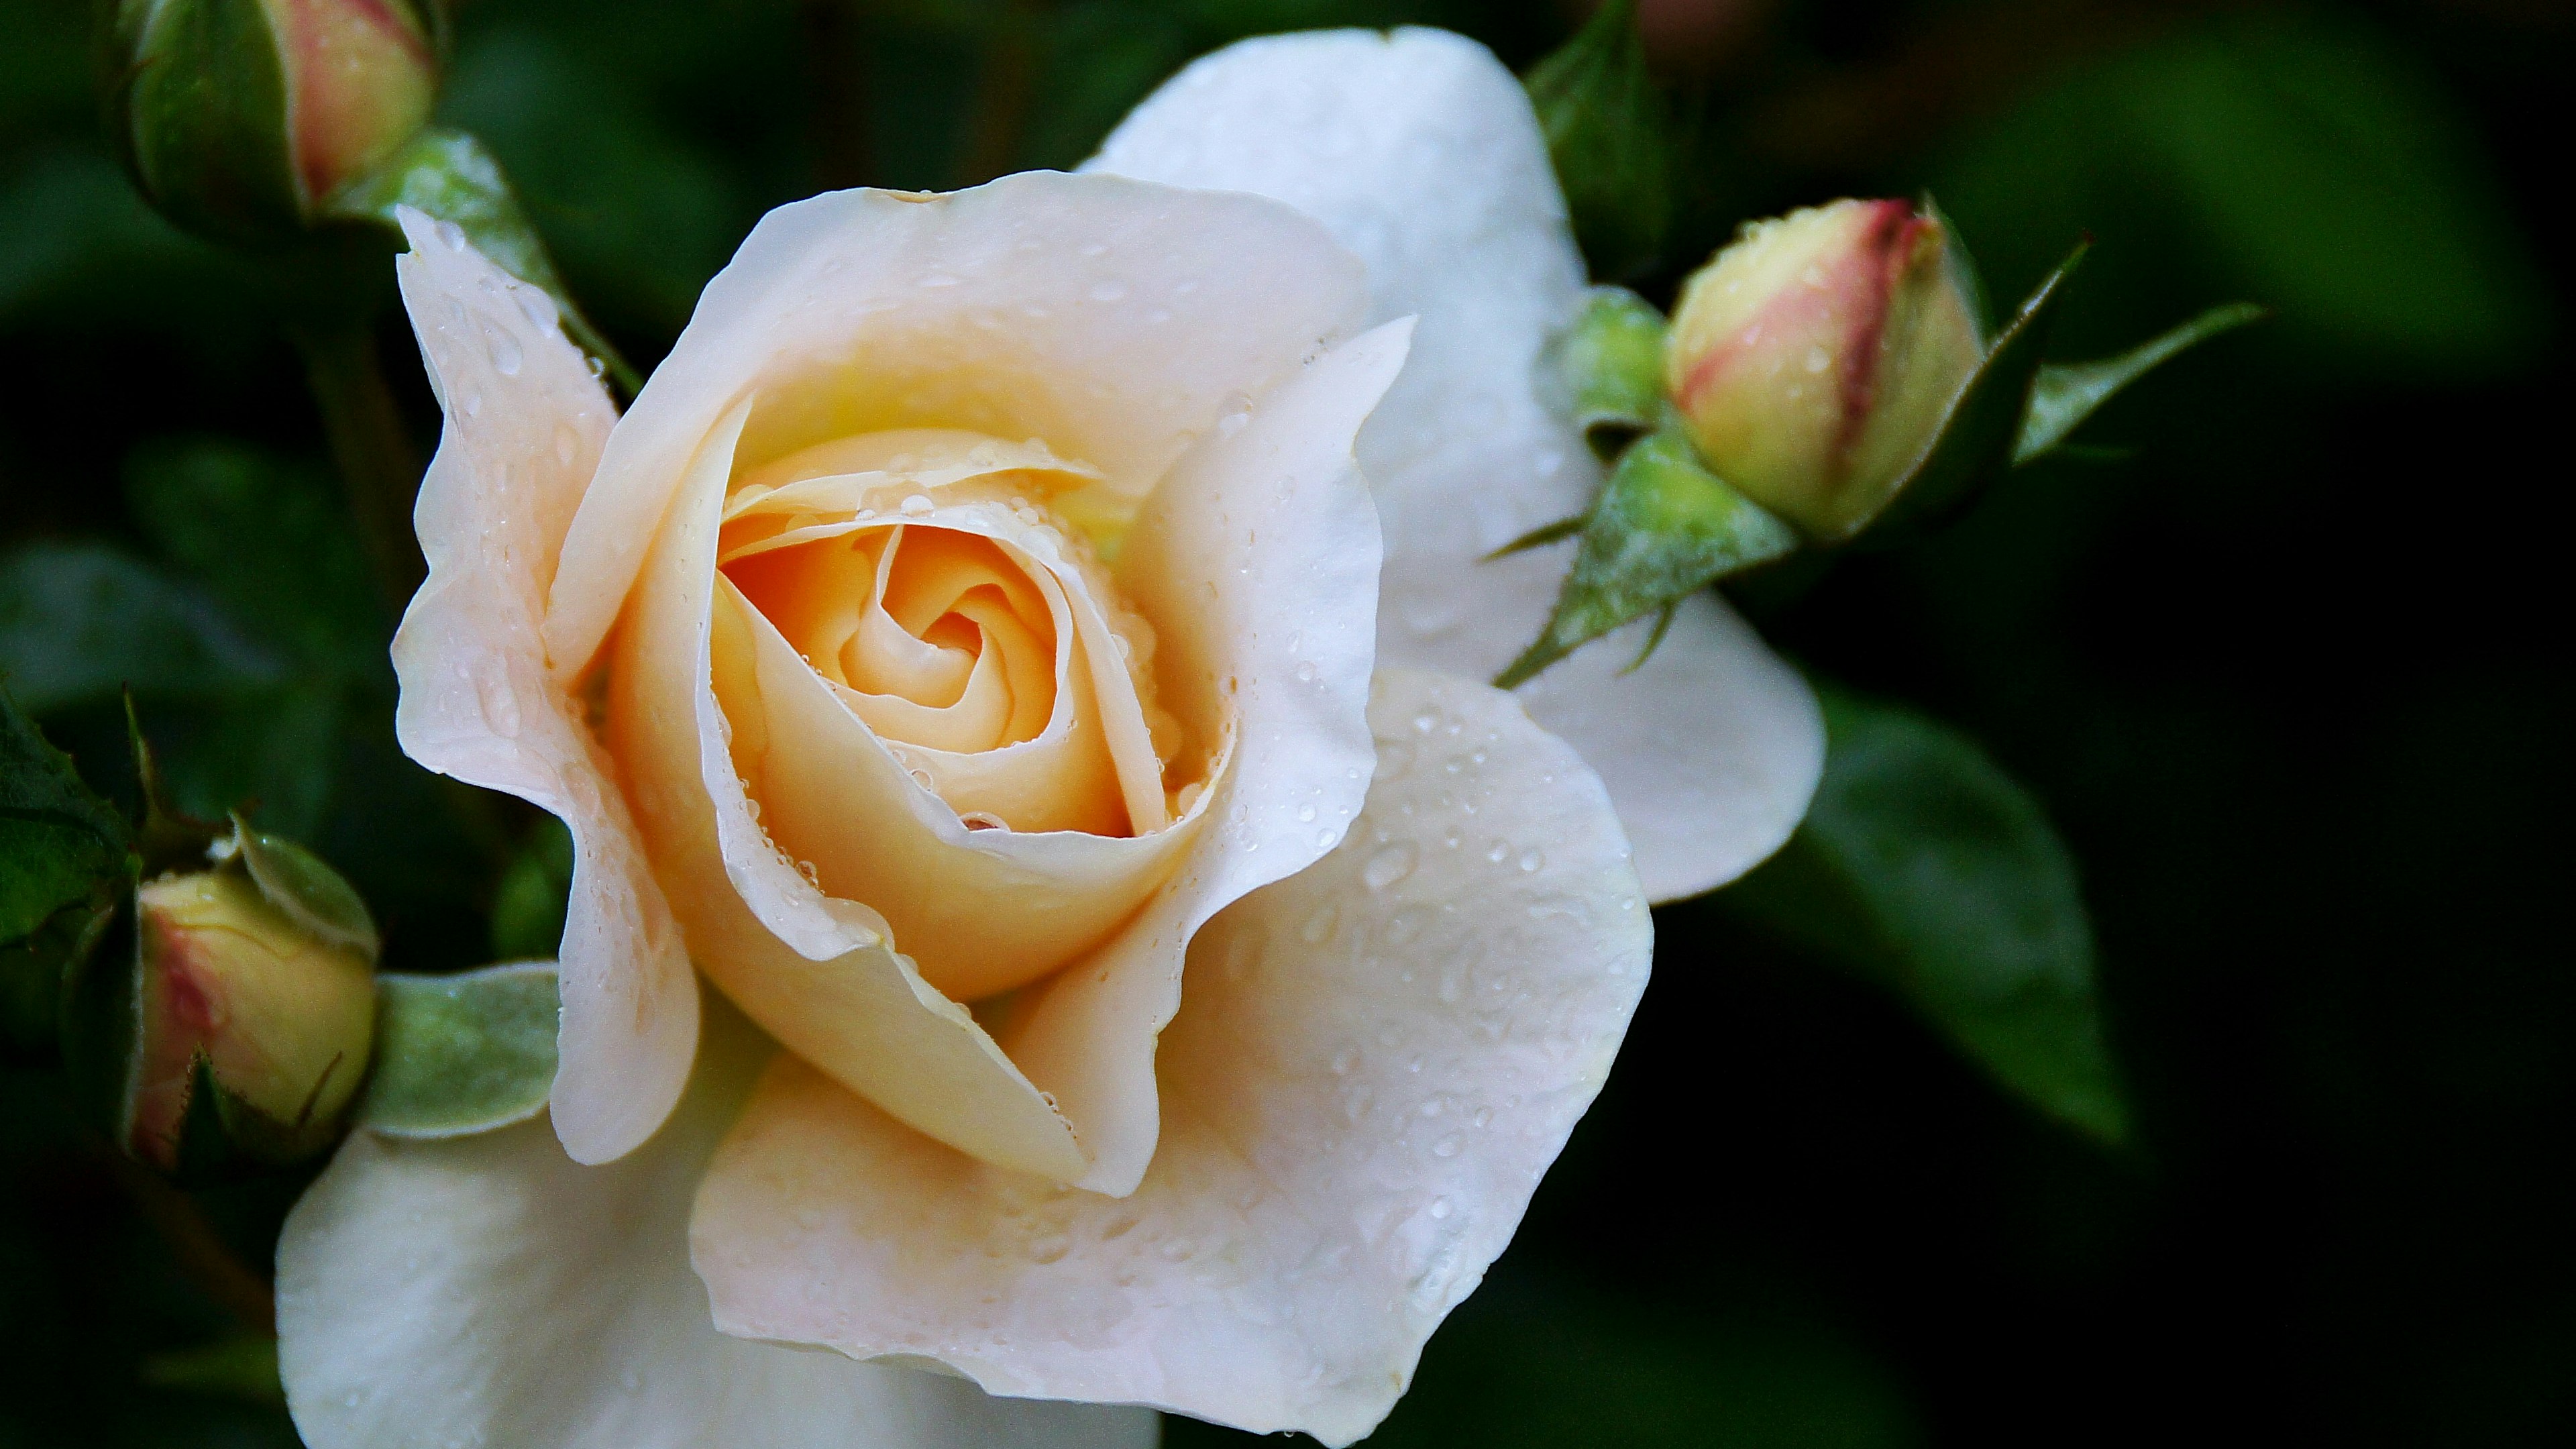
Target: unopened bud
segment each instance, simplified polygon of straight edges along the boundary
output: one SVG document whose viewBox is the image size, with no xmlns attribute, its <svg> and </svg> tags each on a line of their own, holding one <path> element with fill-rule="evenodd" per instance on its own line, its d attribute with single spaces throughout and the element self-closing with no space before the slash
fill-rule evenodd
<svg viewBox="0 0 2576 1449">
<path fill-rule="evenodd" d="M 136 892 L 135 1033 L 125 1096 L 123 1140 L 133 1155 L 170 1171 L 234 1155 L 265 1163 L 292 1162 L 329 1146 L 367 1069 L 375 1021 L 375 932 L 355 894 L 327 866 L 297 846 L 237 828 L 228 857 L 212 870 L 166 876 L 142 885 Z"/>
<path fill-rule="evenodd" d="M 1984 352 L 1974 309 L 1941 223 L 1897 201 L 1848 200 L 1751 225 L 1687 283 L 1666 344 L 1666 380 L 1672 401 L 1705 463 L 1728 483 L 1824 543 L 1849 537 L 1885 508 L 1933 441 Z"/>
<path fill-rule="evenodd" d="M 145 196 L 185 228 L 236 240 L 279 238 L 309 225 L 328 196 L 382 164 L 427 124 L 438 81 L 435 0 L 119 0 L 116 31 L 119 64 L 111 108 L 116 137 Z"/>
</svg>

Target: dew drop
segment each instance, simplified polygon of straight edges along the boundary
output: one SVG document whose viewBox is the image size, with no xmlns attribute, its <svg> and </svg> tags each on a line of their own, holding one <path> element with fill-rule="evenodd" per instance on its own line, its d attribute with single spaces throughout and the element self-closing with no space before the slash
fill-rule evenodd
<svg viewBox="0 0 2576 1449">
<path fill-rule="evenodd" d="M 1294 670 L 1295 677 L 1302 683 L 1313 683 L 1318 679 L 1320 671 L 1317 663 L 1312 660 L 1299 661 Z"/>
<path fill-rule="evenodd" d="M 1522 853 L 1518 862 L 1520 870 L 1525 873 L 1536 873 L 1545 865 L 1545 857 L 1542 851 L 1535 847 Z"/>
<path fill-rule="evenodd" d="M 1329 940 L 1339 926 L 1339 905 L 1328 900 L 1308 916 L 1300 928 L 1300 938 L 1309 945 L 1320 945 Z"/>
<path fill-rule="evenodd" d="M 1317 812 L 1316 807 L 1311 803 L 1300 806 L 1296 813 L 1296 817 L 1300 823 L 1310 823 L 1316 818 Z"/>
<path fill-rule="evenodd" d="M 902 499 L 900 510 L 905 516 L 916 517 L 927 515 L 934 510 L 934 503 L 927 495 L 915 494 Z"/>
<path fill-rule="evenodd" d="M 1440 1138 L 1431 1149 L 1434 1156 L 1445 1159 L 1456 1156 L 1463 1147 L 1462 1134 L 1453 1131 Z"/>
<path fill-rule="evenodd" d="M 1451 1216 L 1453 1209 L 1450 1199 L 1444 1196 L 1435 1198 L 1428 1206 L 1428 1215 L 1435 1220 L 1444 1220 Z"/>
<path fill-rule="evenodd" d="M 1383 891 L 1401 882 L 1413 872 L 1419 854 L 1411 843 L 1398 842 L 1386 846 L 1372 855 L 1363 867 L 1362 880 L 1371 891 Z"/>
<path fill-rule="evenodd" d="M 1486 858 L 1490 863 L 1500 864 L 1510 856 L 1510 846 L 1508 842 L 1498 838 L 1493 841 L 1486 852 Z"/>
<path fill-rule="evenodd" d="M 1221 438 L 1230 438 L 1240 433 L 1250 422 L 1253 409 L 1250 399 L 1240 393 L 1230 396 L 1220 413 L 1215 425 L 1216 434 Z"/>
<path fill-rule="evenodd" d="M 524 363 L 524 353 L 517 341 L 507 331 L 486 325 L 485 334 L 487 353 L 494 368 L 504 376 L 518 376 Z"/>
<path fill-rule="evenodd" d="M 452 221 L 442 219 L 435 224 L 434 230 L 439 240 L 453 251 L 463 253 L 469 244 L 462 228 Z"/>
</svg>

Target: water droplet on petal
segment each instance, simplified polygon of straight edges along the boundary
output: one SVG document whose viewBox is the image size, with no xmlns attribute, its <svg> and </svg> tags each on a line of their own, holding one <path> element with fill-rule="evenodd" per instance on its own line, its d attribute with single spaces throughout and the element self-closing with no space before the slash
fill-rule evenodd
<svg viewBox="0 0 2576 1449">
<path fill-rule="evenodd" d="M 1419 853 L 1411 843 L 1397 842 L 1381 849 L 1369 858 L 1362 870 L 1363 883 L 1372 891 L 1383 891 L 1399 883 L 1412 873 Z"/>
</svg>

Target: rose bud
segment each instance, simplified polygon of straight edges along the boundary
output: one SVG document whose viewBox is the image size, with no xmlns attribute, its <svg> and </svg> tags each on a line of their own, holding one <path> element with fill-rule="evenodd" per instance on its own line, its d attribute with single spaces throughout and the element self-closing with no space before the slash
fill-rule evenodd
<svg viewBox="0 0 2576 1449">
<path fill-rule="evenodd" d="M 1707 466 L 1741 491 L 1825 543 L 1852 536 L 1889 502 L 1933 440 L 1985 351 L 1967 283 L 1938 218 L 1917 215 L 1903 202 L 1847 200 L 1750 225 L 1687 283 L 1668 336 L 1665 379 L 1673 402 Z"/>
<path fill-rule="evenodd" d="M 122 1140 L 130 1153 L 167 1171 L 197 1168 L 232 1155 L 275 1165 L 307 1157 L 331 1144 L 368 1064 L 375 1013 L 376 933 L 355 893 L 318 859 L 286 842 L 237 830 L 228 858 L 213 870 L 162 876 L 136 892 L 135 1034 L 126 1089 Z"/>
<path fill-rule="evenodd" d="M 378 166 L 428 122 L 438 77 L 434 0 L 119 0 L 115 28 L 116 69 L 110 99 L 111 129 L 144 196 L 186 229 L 237 240 L 272 239 L 302 230 L 328 196 Z"/>
</svg>

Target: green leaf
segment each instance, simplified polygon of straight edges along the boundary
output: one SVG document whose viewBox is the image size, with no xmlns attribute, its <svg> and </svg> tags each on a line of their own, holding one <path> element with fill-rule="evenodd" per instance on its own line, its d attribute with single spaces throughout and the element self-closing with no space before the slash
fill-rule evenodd
<svg viewBox="0 0 2576 1449">
<path fill-rule="evenodd" d="M 1592 639 L 1683 598 L 1717 578 L 1786 556 L 1800 545 L 1791 527 L 1745 498 L 1700 465 L 1690 444 L 1678 432 L 1660 431 L 1630 445 L 1613 468 L 1584 524 L 1581 542 L 1548 623 L 1538 639 L 1494 681 L 1499 688 L 1516 686 Z"/>
<path fill-rule="evenodd" d="M 381 974 L 374 1073 L 357 1109 L 356 1125 L 393 1137 L 434 1138 L 468 1135 L 526 1120 L 545 1108 L 555 1071 L 559 1000 L 556 968 L 551 961 L 498 965 L 453 975 Z"/>
<path fill-rule="evenodd" d="M 24 937 L 0 947 L 0 1052 L 11 1058 L 42 1058 L 50 1055 L 57 1045 L 64 983 L 93 955 L 117 911 L 114 876 L 89 895 L 65 905 Z"/>
<path fill-rule="evenodd" d="M 1993 342 L 1985 359 L 1971 376 L 1938 433 L 1890 505 L 1859 536 L 1877 546 L 1910 541 L 1959 516 L 2008 469 L 2066 283 L 2090 249 L 2090 241 L 2080 243 L 2035 289 Z"/>
<path fill-rule="evenodd" d="M 2268 316 L 2268 309 L 2248 302 L 2218 306 L 2116 357 L 2085 363 L 2043 365 L 2036 377 L 2011 462 L 2018 466 L 2057 449 L 2081 422 L 2133 381 L 2193 346 Z"/>
<path fill-rule="evenodd" d="M 1666 245 L 1673 220 L 1676 158 L 1669 107 L 1647 72 L 1643 42 L 1635 21 L 1635 0 L 1608 0 L 1563 47 L 1538 62 L 1525 77 L 1576 232 L 1596 276 L 1620 279 L 1650 271 Z"/>
<path fill-rule="evenodd" d="M 273 685 L 282 671 L 278 658 L 244 638 L 208 599 L 148 564 L 101 544 L 39 542 L 0 558 L 0 670 L 24 708 L 38 715 L 66 705 L 109 699 L 128 686 L 148 698 L 195 697 Z"/>
<path fill-rule="evenodd" d="M 237 814 L 232 817 L 232 847 L 267 902 L 315 936 L 333 945 L 357 948 L 371 959 L 381 952 L 380 936 L 364 901 L 339 873 L 305 848 L 285 838 L 255 831 Z"/>
<path fill-rule="evenodd" d="M 572 835 L 558 819 L 544 816 L 504 872 L 497 888 L 491 912 L 492 951 L 501 959 L 551 957 L 558 953 L 565 925 L 574 861 Z"/>
<path fill-rule="evenodd" d="M 420 134 L 382 168 L 331 197 L 330 211 L 343 218 L 377 223 L 400 235 L 397 210 L 408 205 L 456 232 L 508 273 L 545 292 L 553 301 L 566 336 L 606 370 L 630 396 L 641 387 L 641 378 L 582 314 L 558 274 L 544 244 L 490 153 L 471 134 L 434 128 Z"/>
<path fill-rule="evenodd" d="M 2094 942 L 2072 859 L 2038 804 L 1970 739 L 1911 710 L 1822 689 L 1828 740 L 1825 773 L 1805 821 L 1780 853 L 1720 897 L 1724 904 L 1780 937 L 1900 994 L 2005 1086 L 2052 1116 L 2111 1143 L 2124 1140 L 2129 1119 L 2104 1040 L 2095 976 Z"/>
<path fill-rule="evenodd" d="M 1632 436 L 1653 429 L 1664 407 L 1665 318 L 1655 307 L 1624 287 L 1593 287 L 1580 317 L 1556 345 L 1556 369 L 1569 394 L 1573 416 L 1596 451 L 1607 460 Z"/>
<path fill-rule="evenodd" d="M 29 935 L 66 907 L 92 897 L 125 873 L 130 833 L 125 821 L 83 782 L 69 757 L 54 749 L 5 691 L 0 689 L 0 943 L 15 942 Z"/>
</svg>

